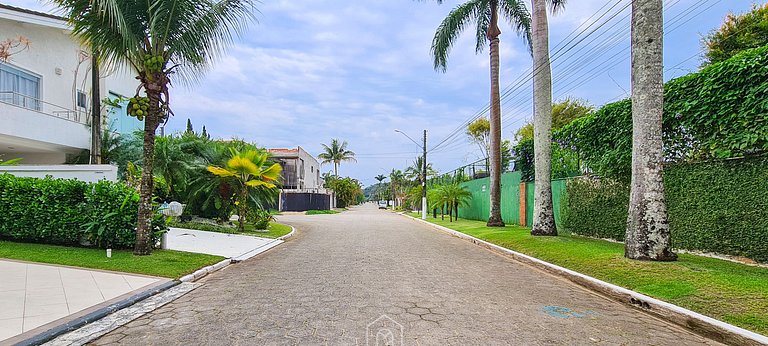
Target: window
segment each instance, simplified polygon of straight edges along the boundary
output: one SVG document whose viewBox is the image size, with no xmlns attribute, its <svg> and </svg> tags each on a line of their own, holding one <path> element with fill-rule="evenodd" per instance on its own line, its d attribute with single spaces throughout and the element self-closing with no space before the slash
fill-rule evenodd
<svg viewBox="0 0 768 346">
<path fill-rule="evenodd" d="M 40 110 L 40 78 L 4 63 L 0 63 L 0 101 L 13 104 L 19 106 L 36 110 Z"/>
<path fill-rule="evenodd" d="M 87 105 L 87 97 L 86 93 L 81 90 L 78 90 L 77 93 L 77 107 L 82 108 L 88 108 Z"/>
</svg>

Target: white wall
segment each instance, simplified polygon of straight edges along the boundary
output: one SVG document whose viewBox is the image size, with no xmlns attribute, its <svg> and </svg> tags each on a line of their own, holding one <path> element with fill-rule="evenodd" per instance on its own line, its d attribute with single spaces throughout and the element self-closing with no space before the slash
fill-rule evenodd
<svg viewBox="0 0 768 346">
<path fill-rule="evenodd" d="M 102 180 L 117 181 L 117 166 L 109 165 L 41 165 L 37 166 L 33 165 L 15 165 L 13 166 L 0 166 L 0 173 L 8 173 L 15 176 L 24 177 L 44 178 L 47 176 L 51 176 L 55 178 L 70 179 L 75 179 L 87 182 L 95 182 Z"/>
<path fill-rule="evenodd" d="M 298 147 L 299 154 L 299 158 L 304 160 L 304 178 L 303 180 L 305 189 L 311 189 L 322 188 L 322 187 L 318 178 L 320 174 L 319 172 L 320 166 L 318 161 L 310 154 L 300 147 Z"/>
</svg>

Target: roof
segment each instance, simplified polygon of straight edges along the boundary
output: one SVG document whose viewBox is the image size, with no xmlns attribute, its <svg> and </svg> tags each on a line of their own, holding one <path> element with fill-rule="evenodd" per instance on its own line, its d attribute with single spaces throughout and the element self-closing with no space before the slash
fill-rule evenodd
<svg viewBox="0 0 768 346">
<path fill-rule="evenodd" d="M 0 19 L 8 19 L 33 24 L 64 29 L 69 29 L 66 18 L 51 14 L 22 8 L 0 3 Z"/>
<path fill-rule="evenodd" d="M 35 11 L 18 7 L 8 5 L 0 3 L 0 8 L 7 9 L 13 11 L 45 17 L 53 19 L 61 20 L 66 21 L 66 18 L 47 13 Z"/>
</svg>

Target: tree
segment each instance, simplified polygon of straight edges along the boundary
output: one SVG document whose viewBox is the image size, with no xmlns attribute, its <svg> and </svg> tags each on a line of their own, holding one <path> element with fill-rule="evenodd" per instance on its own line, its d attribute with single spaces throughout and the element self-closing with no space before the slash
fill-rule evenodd
<svg viewBox="0 0 768 346">
<path fill-rule="evenodd" d="M 533 37 L 532 41 L 534 106 L 534 163 L 535 177 L 533 219 L 531 234 L 536 235 L 556 236 L 557 232 L 555 224 L 551 185 L 552 109 L 552 89 L 551 66 L 549 51 L 549 33 L 546 0 L 532 0 L 532 25 Z M 566 0 L 553 0 L 549 2 L 553 12 L 563 7 Z"/>
<path fill-rule="evenodd" d="M 194 134 L 194 130 L 190 119 L 188 118 L 187 120 L 185 133 L 192 134 Z"/>
<path fill-rule="evenodd" d="M 663 12 L 662 0 L 635 0 L 632 4 L 631 35 L 632 107 L 633 130 L 632 141 L 632 167 L 629 211 L 625 241 L 625 257 L 632 259 L 662 261 L 676 261 L 676 254 L 671 251 L 670 234 L 665 200 L 663 178 L 662 116 L 663 112 Z"/>
<path fill-rule="evenodd" d="M 467 126 L 466 135 L 476 144 L 477 144 L 481 152 L 483 158 L 489 157 L 490 147 L 490 123 L 488 119 L 482 116 Z"/>
<path fill-rule="evenodd" d="M 226 167 L 208 166 L 207 170 L 222 179 L 235 182 L 236 192 L 236 203 L 238 210 L 238 225 L 240 233 L 244 231 L 245 219 L 248 214 L 249 196 L 251 189 L 263 189 L 272 190 L 277 189 L 275 184 L 279 178 L 282 167 L 276 163 L 270 165 L 267 161 L 269 157 L 267 153 L 254 150 L 250 150 L 243 152 L 239 152 L 232 148 L 232 158 L 227 162 Z"/>
<path fill-rule="evenodd" d="M 206 126 L 204 125 L 203 124 L 201 136 L 206 139 L 210 140 L 211 139 L 210 134 L 207 133 Z"/>
<path fill-rule="evenodd" d="M 359 182 L 352 178 L 347 177 L 345 178 L 337 178 L 332 180 L 329 185 L 329 188 L 333 190 L 335 194 L 340 207 L 345 207 L 353 205 L 357 203 L 359 197 L 362 193 L 362 189 Z"/>
<path fill-rule="evenodd" d="M 423 172 L 422 174 L 424 157 L 422 156 L 416 157 L 411 166 L 407 167 L 404 173 L 406 178 L 414 181 L 420 184 L 423 183 Z M 428 163 L 426 169 L 427 173 L 427 177 L 436 175 L 437 171 L 433 168 L 432 163 Z"/>
<path fill-rule="evenodd" d="M 114 66 L 124 64 L 132 67 L 141 85 L 129 104 L 129 114 L 144 120 L 143 170 L 141 182 L 135 255 L 147 255 L 151 253 L 150 224 L 154 210 L 152 205 L 154 140 L 157 127 L 172 114 L 169 104 L 169 85 L 173 79 L 190 82 L 200 79 L 200 75 L 209 65 L 232 41 L 232 35 L 243 31 L 247 22 L 253 19 L 254 2 L 250 0 L 198 0 L 150 1 L 72 0 L 53 0 L 72 25 L 72 34 L 99 52 L 101 59 Z M 142 89 L 146 96 L 139 96 Z"/>
<path fill-rule="evenodd" d="M 322 144 L 324 152 L 318 155 L 318 158 L 322 160 L 321 164 L 334 163 L 334 174 L 338 177 L 338 167 L 342 161 L 349 161 L 356 162 L 355 153 L 347 149 L 348 143 L 345 141 L 341 142 L 337 139 L 331 139 L 331 145 Z"/>
<path fill-rule="evenodd" d="M 764 46 L 768 44 L 768 3 L 761 5 L 754 4 L 751 11 L 740 15 L 736 15 L 732 13 L 727 15 L 721 27 L 717 30 L 713 31 L 703 38 L 703 44 L 706 48 L 704 65 L 712 64 L 724 61 L 732 57 L 745 50 Z"/>
<path fill-rule="evenodd" d="M 389 176 L 390 180 L 390 186 L 392 190 L 393 207 L 397 206 L 398 197 L 400 197 L 403 186 L 406 179 L 404 174 L 401 170 L 397 170 L 393 169 Z"/>
<path fill-rule="evenodd" d="M 464 187 L 458 184 L 449 184 L 433 188 L 430 192 L 430 207 L 433 209 L 441 209 L 443 213 L 447 210 L 449 217 L 449 221 L 452 222 L 455 214 L 455 219 L 458 220 L 458 208 L 461 206 L 467 206 L 472 197 L 471 192 Z"/>
<path fill-rule="evenodd" d="M 505 226 L 501 216 L 501 188 L 500 184 L 501 176 L 501 112 L 499 82 L 499 36 L 501 32 L 498 25 L 499 10 L 512 26 L 526 41 L 530 43 L 530 16 L 523 3 L 516 0 L 470 0 L 453 9 L 440 25 L 437 30 L 433 39 L 431 50 L 434 57 L 434 68 L 439 71 L 446 71 L 448 53 L 462 32 L 470 22 L 476 22 L 476 52 L 480 53 L 484 49 L 487 39 L 489 43 L 491 84 L 490 89 L 490 139 L 491 182 L 490 186 L 491 206 L 490 214 L 487 225 L 493 227 Z"/>
</svg>

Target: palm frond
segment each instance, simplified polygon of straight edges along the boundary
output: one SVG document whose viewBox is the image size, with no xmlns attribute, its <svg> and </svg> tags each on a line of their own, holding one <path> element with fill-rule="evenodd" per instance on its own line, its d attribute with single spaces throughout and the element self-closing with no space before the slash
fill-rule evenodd
<svg viewBox="0 0 768 346">
<path fill-rule="evenodd" d="M 447 61 L 448 55 L 453 45 L 467 25 L 478 18 L 482 12 L 482 6 L 488 0 L 471 0 L 454 8 L 441 23 L 436 31 L 432 44 L 431 50 L 434 60 L 434 69 L 445 73 L 447 66 Z"/>
</svg>

